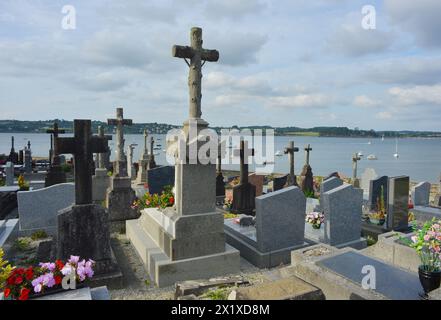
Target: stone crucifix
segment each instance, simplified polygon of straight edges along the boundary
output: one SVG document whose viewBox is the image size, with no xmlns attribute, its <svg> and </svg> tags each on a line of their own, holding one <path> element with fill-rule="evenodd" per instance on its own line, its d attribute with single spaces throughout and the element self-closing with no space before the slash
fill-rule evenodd
<svg viewBox="0 0 441 320">
<path fill-rule="evenodd" d="M 93 136 L 91 130 L 91 120 L 74 120 L 74 137 L 70 137 L 56 138 L 54 141 L 54 148 L 61 154 L 73 154 L 74 158 L 75 172 L 75 204 L 77 205 L 92 204 L 92 185 L 93 153 L 102 153 L 106 151 L 108 142 L 107 138 L 102 138 L 97 136 Z"/>
<path fill-rule="evenodd" d="M 106 169 L 106 164 L 107 166 L 105 159 L 106 159 L 106 155 L 109 151 L 109 147 L 107 145 L 107 149 L 106 151 L 102 153 L 98 153 L 98 168 L 101 169 Z M 111 140 L 113 139 L 112 135 L 105 135 L 104 129 L 102 126 L 98 126 L 98 137 L 107 139 L 107 141 Z"/>
<path fill-rule="evenodd" d="M 148 156 L 148 133 L 146 128 L 145 128 L 143 133 L 144 137 L 144 147 L 143 158 Z"/>
<path fill-rule="evenodd" d="M 354 182 L 354 184 L 356 184 L 357 176 L 358 161 L 362 159 L 361 158 L 357 153 L 354 153 L 352 157 L 353 170 L 352 175 L 352 179 Z"/>
<path fill-rule="evenodd" d="M 124 119 L 123 114 L 123 109 L 124 108 L 120 107 L 116 109 L 116 119 L 108 119 L 108 125 L 112 125 L 116 126 L 116 137 L 117 143 L 116 154 L 116 158 L 114 171 L 117 176 L 127 176 L 127 160 L 124 153 L 124 125 L 131 126 L 133 121 L 130 119 Z"/>
<path fill-rule="evenodd" d="M 250 156 L 254 156 L 254 149 L 248 149 L 248 142 L 243 140 L 241 140 L 240 145 L 240 150 L 234 150 L 234 155 L 236 156 L 240 156 L 240 183 L 243 185 L 248 183 L 248 159 Z"/>
<path fill-rule="evenodd" d="M 295 175 L 294 166 L 294 156 L 295 152 L 299 152 L 299 148 L 298 147 L 294 147 L 294 141 L 290 141 L 284 151 L 285 154 L 288 154 L 289 159 L 290 171 L 289 177 L 287 183 L 287 185 L 297 185 L 297 180 Z"/>
<path fill-rule="evenodd" d="M 214 62 L 218 61 L 219 57 L 219 52 L 216 50 L 209 50 L 202 48 L 203 41 L 202 38 L 202 28 L 193 27 L 190 34 L 191 46 L 184 46 L 174 45 L 172 51 L 173 58 L 174 57 L 186 59 L 185 60 L 190 69 L 189 72 L 188 83 L 190 95 L 189 112 L 189 119 L 200 119 L 202 114 L 201 109 L 201 100 L 202 96 L 201 91 L 202 69 L 203 64 L 207 61 Z M 190 62 L 186 61 L 190 58 Z"/>
<path fill-rule="evenodd" d="M 304 148 L 305 152 L 305 158 L 306 156 L 305 163 L 308 167 L 310 163 L 310 151 L 312 151 L 312 147 L 311 149 L 310 144 L 309 144 Z"/>
<path fill-rule="evenodd" d="M 64 134 L 66 131 L 63 129 L 59 129 L 58 123 L 56 120 L 53 124 L 53 128 L 46 130 L 46 134 L 47 133 L 51 134 L 51 148 L 52 152 L 50 152 L 50 158 L 49 160 L 51 164 L 51 166 L 55 166 L 60 164 L 59 152 L 54 142 L 57 138 L 58 138 L 59 134 Z"/>
<path fill-rule="evenodd" d="M 154 157 L 154 145 L 155 141 L 153 136 L 151 137 L 150 138 L 150 154 L 149 158 L 148 167 L 150 169 L 152 169 L 156 167 L 156 163 Z"/>
</svg>

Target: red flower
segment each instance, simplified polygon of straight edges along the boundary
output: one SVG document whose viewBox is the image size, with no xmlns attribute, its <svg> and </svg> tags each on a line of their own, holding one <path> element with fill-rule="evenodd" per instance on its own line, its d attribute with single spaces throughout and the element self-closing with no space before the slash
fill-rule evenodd
<svg viewBox="0 0 441 320">
<path fill-rule="evenodd" d="M 12 291 L 8 288 L 7 287 L 4 291 L 4 297 L 7 298 L 8 298 L 11 292 Z"/>
<path fill-rule="evenodd" d="M 174 203 L 174 197 L 170 197 L 169 200 L 169 202 L 172 206 Z"/>
<path fill-rule="evenodd" d="M 20 295 L 18 299 L 19 300 L 28 300 L 30 291 L 30 289 L 24 288 L 23 287 L 20 293 Z"/>
<path fill-rule="evenodd" d="M 62 261 L 60 260 L 56 260 L 55 265 L 56 263 L 56 265 L 59 270 L 63 269 L 64 265 Z"/>
<path fill-rule="evenodd" d="M 34 274 L 33 268 L 31 267 L 27 269 L 25 275 L 26 279 L 29 281 L 33 278 Z"/>
<path fill-rule="evenodd" d="M 62 277 L 60 276 L 55 276 L 54 278 L 56 285 L 60 284 L 62 281 Z"/>
<path fill-rule="evenodd" d="M 13 285 L 15 282 L 15 277 L 16 276 L 12 275 L 7 279 L 7 284 L 9 285 Z"/>
<path fill-rule="evenodd" d="M 22 283 L 23 281 L 23 277 L 19 276 L 18 275 L 15 279 L 15 284 L 18 285 Z"/>
</svg>

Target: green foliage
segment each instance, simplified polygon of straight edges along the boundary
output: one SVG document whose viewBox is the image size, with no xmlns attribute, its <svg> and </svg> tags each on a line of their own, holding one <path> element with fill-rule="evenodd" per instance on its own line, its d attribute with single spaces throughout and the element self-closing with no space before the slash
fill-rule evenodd
<svg viewBox="0 0 441 320">
<path fill-rule="evenodd" d="M 66 163 L 64 164 L 63 165 L 62 163 L 61 168 L 64 173 L 68 173 L 72 172 L 72 166 Z"/>
<path fill-rule="evenodd" d="M 0 290 L 2 290 L 7 279 L 14 268 L 14 267 L 11 266 L 7 260 L 4 260 L 4 252 L 2 248 L 0 248 Z"/>
<path fill-rule="evenodd" d="M 218 288 L 216 289 L 212 289 L 202 295 L 201 294 L 201 298 L 207 298 L 211 300 L 227 300 L 229 292 L 232 290 L 228 288 Z"/>
<path fill-rule="evenodd" d="M 367 246 L 371 246 L 377 243 L 377 239 L 376 241 L 373 237 L 369 236 L 367 236 L 366 241 L 367 239 Z"/>
<path fill-rule="evenodd" d="M 31 239 L 35 241 L 37 240 L 44 239 L 48 237 L 47 233 L 44 230 L 40 230 L 35 232 L 31 235 Z"/>
<path fill-rule="evenodd" d="M 0 187 L 5 186 L 6 183 L 5 180 L 0 178 Z"/>
<path fill-rule="evenodd" d="M 30 249 L 31 247 L 31 239 L 27 237 L 21 237 L 16 239 L 14 244 L 16 248 L 20 251 L 26 251 Z"/>
<path fill-rule="evenodd" d="M 112 177 L 113 176 L 113 172 L 109 170 L 107 173 L 107 176 Z"/>
<path fill-rule="evenodd" d="M 155 194 L 145 193 L 141 199 L 136 199 L 132 206 L 132 209 L 136 209 L 141 210 L 147 208 L 162 208 L 170 207 L 174 205 L 174 195 L 172 191 L 172 186 L 165 186 L 161 194 Z"/>
<path fill-rule="evenodd" d="M 315 195 L 314 191 L 312 190 L 305 190 L 304 193 L 306 198 L 316 198 Z"/>
</svg>

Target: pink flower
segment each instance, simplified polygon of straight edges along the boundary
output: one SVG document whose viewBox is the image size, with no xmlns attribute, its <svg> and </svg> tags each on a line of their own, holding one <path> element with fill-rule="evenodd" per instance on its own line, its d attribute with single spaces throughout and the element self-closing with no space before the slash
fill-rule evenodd
<svg viewBox="0 0 441 320">
<path fill-rule="evenodd" d="M 69 260 L 68 261 L 70 264 L 75 265 L 79 262 L 80 257 L 79 256 L 75 256 L 71 255 Z"/>
</svg>

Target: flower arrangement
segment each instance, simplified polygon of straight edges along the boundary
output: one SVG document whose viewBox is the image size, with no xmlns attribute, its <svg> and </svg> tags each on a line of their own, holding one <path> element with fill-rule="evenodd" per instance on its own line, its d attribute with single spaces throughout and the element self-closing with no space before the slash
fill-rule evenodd
<svg viewBox="0 0 441 320">
<path fill-rule="evenodd" d="M 431 221 L 427 221 L 419 230 L 415 223 L 412 229 L 417 233 L 411 237 L 411 241 L 410 246 L 415 249 L 421 259 L 423 270 L 431 272 L 441 271 L 441 220 L 436 220 L 434 217 Z"/>
<path fill-rule="evenodd" d="M 1 247 L 0 250 L 0 290 L 2 290 L 5 282 L 14 268 L 10 265 L 8 261 L 3 259 L 4 255 L 4 252 Z"/>
<path fill-rule="evenodd" d="M 18 178 L 17 183 L 18 181 L 18 185 L 20 189 L 20 191 L 28 191 L 30 187 L 29 188 L 29 183 L 27 182 L 26 181 L 23 175 L 20 175 Z"/>
<path fill-rule="evenodd" d="M 154 193 L 156 194 L 145 193 L 143 197 L 134 201 L 131 208 L 137 210 L 142 210 L 146 208 L 163 208 L 170 207 L 174 205 L 174 195 L 172 191 L 172 186 L 165 186 L 161 194 Z"/>
<path fill-rule="evenodd" d="M 305 220 L 306 222 L 311 224 L 314 229 L 320 229 L 322 223 L 323 225 L 325 218 L 323 213 L 319 212 L 312 212 L 307 214 Z"/>
<path fill-rule="evenodd" d="M 9 274 L 4 283 L 4 298 L 15 300 L 28 300 L 31 294 L 39 294 L 44 293 L 50 289 L 54 289 L 62 283 L 63 277 L 68 276 L 74 276 L 77 282 L 83 282 L 87 279 L 93 277 L 94 273 L 93 268 L 96 263 L 92 260 L 80 260 L 80 256 L 71 256 L 65 264 L 60 260 L 56 260 L 55 263 L 50 262 L 40 263 L 38 267 L 20 268 L 13 269 Z"/>
</svg>

